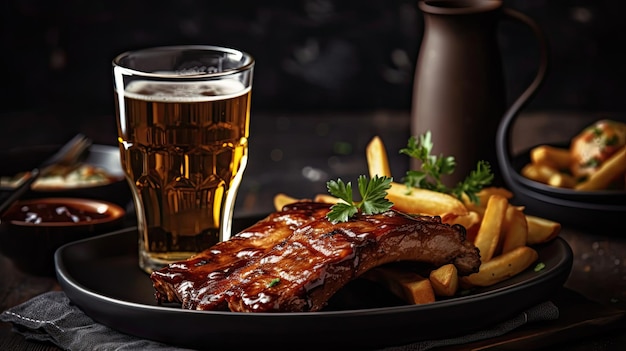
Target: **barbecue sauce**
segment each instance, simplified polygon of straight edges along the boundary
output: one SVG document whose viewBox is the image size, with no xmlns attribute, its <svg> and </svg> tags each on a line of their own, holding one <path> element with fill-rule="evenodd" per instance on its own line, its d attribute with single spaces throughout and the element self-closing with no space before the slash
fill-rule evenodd
<svg viewBox="0 0 626 351">
<path fill-rule="evenodd" d="M 39 203 L 26 204 L 14 207 L 14 209 L 8 212 L 3 218 L 6 221 L 14 221 L 34 224 L 55 223 L 70 223 L 89 222 L 108 217 L 106 206 L 101 213 L 93 209 L 85 207 L 80 207 L 62 203 L 53 203 L 43 202 Z"/>
</svg>

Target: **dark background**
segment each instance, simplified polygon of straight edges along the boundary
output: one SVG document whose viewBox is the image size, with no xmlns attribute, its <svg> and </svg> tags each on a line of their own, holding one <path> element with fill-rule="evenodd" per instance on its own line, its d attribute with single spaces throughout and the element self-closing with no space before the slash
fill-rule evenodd
<svg viewBox="0 0 626 351">
<path fill-rule="evenodd" d="M 0 151 L 32 145 L 60 144 L 79 131 L 91 137 L 95 143 L 115 145 L 116 132 L 111 77 L 111 59 L 121 52 L 144 47 L 178 44 L 207 44 L 228 46 L 250 52 L 256 59 L 253 93 L 250 152 L 244 192 L 273 197 L 278 178 L 282 188 L 299 197 L 325 191 L 324 183 L 329 177 L 344 176 L 355 177 L 366 168 L 362 150 L 373 135 L 380 133 L 391 151 L 406 145 L 414 70 L 423 32 L 423 19 L 416 0 L 377 0 L 211 1 L 191 0 L 169 1 L 139 0 L 0 0 Z M 625 115 L 626 108 L 625 2 L 589 0 L 506 0 L 505 6 L 523 12 L 535 20 L 545 32 L 550 46 L 550 71 L 542 87 L 522 112 L 566 111 L 580 113 Z M 502 21 L 498 35 L 505 71 L 509 101 L 521 93 L 534 77 L 538 62 L 538 44 L 529 29 L 517 23 Z M 371 117 L 365 132 L 356 133 L 353 128 L 366 113 Z M 402 175 L 409 161 L 394 163 L 394 174 Z M 270 206 L 270 202 L 259 195 L 255 203 Z"/>
<path fill-rule="evenodd" d="M 3 0 L 0 17 L 1 27 L 0 45 L 1 55 L 0 112 L 31 110 L 60 113 L 69 118 L 109 115 L 113 113 L 110 72 L 110 61 L 117 54 L 127 50 L 150 46 L 174 44 L 210 44 L 230 46 L 250 52 L 257 59 L 253 107 L 256 112 L 268 111 L 409 109 L 414 67 L 422 34 L 422 17 L 415 0 L 339 0 L 257 1 L 245 0 L 226 2 L 191 0 L 172 1 L 68 0 Z M 626 72 L 622 67 L 626 57 L 624 46 L 624 1 L 586 1 L 508 0 L 505 5 L 523 12 L 536 20 L 545 31 L 551 46 L 551 71 L 543 87 L 527 109 L 625 110 L 626 105 Z M 536 66 L 537 48 L 529 30 L 503 21 L 499 32 L 510 95 L 520 92 L 530 80 Z"/>
</svg>

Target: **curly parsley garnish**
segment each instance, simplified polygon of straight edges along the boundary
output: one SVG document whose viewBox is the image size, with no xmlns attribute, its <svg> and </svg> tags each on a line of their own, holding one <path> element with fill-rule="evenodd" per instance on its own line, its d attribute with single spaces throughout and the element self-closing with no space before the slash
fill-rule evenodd
<svg viewBox="0 0 626 351">
<path fill-rule="evenodd" d="M 375 214 L 384 212 L 390 209 L 394 204 L 386 199 L 387 191 L 391 186 L 392 178 L 376 176 L 369 180 L 365 175 L 358 176 L 358 188 L 362 201 L 354 201 L 351 182 L 345 183 L 340 179 L 327 182 L 327 188 L 329 193 L 345 201 L 334 204 L 328 214 L 326 215 L 327 219 L 333 223 L 346 222 L 353 216 L 360 211 L 364 214 Z"/>
<path fill-rule="evenodd" d="M 413 187 L 423 188 L 439 192 L 451 194 L 462 200 L 464 193 L 473 203 L 478 203 L 479 199 L 476 194 L 485 186 L 491 183 L 494 176 L 492 172 L 489 163 L 485 161 L 479 161 L 476 169 L 471 172 L 465 179 L 452 188 L 447 187 L 441 180 L 441 175 L 448 175 L 454 172 L 456 164 L 453 156 L 431 155 L 433 144 L 431 138 L 431 132 L 429 131 L 417 138 L 412 136 L 409 140 L 407 147 L 400 150 L 400 154 L 405 154 L 421 161 L 421 170 L 411 170 L 407 171 L 404 182 L 409 189 Z"/>
</svg>

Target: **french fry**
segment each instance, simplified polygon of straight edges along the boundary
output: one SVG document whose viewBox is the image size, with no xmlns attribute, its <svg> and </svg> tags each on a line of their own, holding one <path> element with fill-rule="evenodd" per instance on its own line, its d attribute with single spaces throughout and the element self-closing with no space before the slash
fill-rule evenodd
<svg viewBox="0 0 626 351">
<path fill-rule="evenodd" d="M 372 178 L 377 175 L 381 177 L 384 176 L 388 177 L 392 177 L 388 161 L 388 158 L 385 147 L 381 139 L 377 136 L 375 136 L 366 147 L 366 156 L 370 177 Z"/>
<path fill-rule="evenodd" d="M 532 180 L 546 184 L 547 184 L 550 178 L 556 174 L 561 173 L 556 169 L 546 165 L 540 164 L 529 163 L 522 168 L 521 173 L 524 176 Z"/>
<path fill-rule="evenodd" d="M 416 188 L 412 188 L 409 193 L 406 185 L 394 182 L 392 182 L 386 199 L 394 203 L 394 208 L 405 213 L 414 214 L 436 215 L 453 214 L 460 216 L 467 215 L 468 211 L 464 204 L 459 200 L 451 195 L 426 189 Z"/>
<path fill-rule="evenodd" d="M 477 194 L 482 203 L 486 204 L 489 199 L 492 195 L 499 195 L 507 199 L 511 199 L 513 197 L 513 193 L 509 190 L 505 188 L 501 187 L 486 187 L 482 189 Z"/>
<path fill-rule="evenodd" d="M 605 189 L 610 185 L 610 183 L 626 172 L 626 146 L 620 149 L 619 151 L 614 154 L 601 165 L 596 172 L 591 175 L 588 179 L 575 186 L 575 189 L 580 190 L 589 191 Z"/>
<path fill-rule="evenodd" d="M 548 184 L 555 187 L 566 188 L 572 188 L 576 186 L 576 179 L 570 175 L 565 173 L 555 173 L 548 179 L 547 184 Z"/>
<path fill-rule="evenodd" d="M 456 267 L 452 264 L 447 264 L 431 271 L 429 277 L 430 282 L 433 290 L 436 296 L 445 296 L 447 297 L 455 295 L 458 289 L 459 282 L 458 279 L 458 272 Z"/>
<path fill-rule="evenodd" d="M 476 212 L 482 216 L 485 210 L 487 202 L 492 195 L 499 195 L 507 199 L 511 199 L 513 197 L 513 193 L 506 188 L 498 187 L 487 187 L 482 189 L 476 194 L 479 200 L 477 204 L 473 202 L 465 195 L 463 201 L 468 210 Z"/>
<path fill-rule="evenodd" d="M 538 168 L 538 165 L 531 163 L 529 163 L 524 166 L 521 170 L 521 174 L 526 177 L 532 180 L 543 183 L 547 182 L 548 177 L 547 177 L 540 172 Z"/>
<path fill-rule="evenodd" d="M 531 245 L 543 243 L 547 242 L 553 239 L 559 235 L 561 228 L 561 224 L 557 222 L 543 218 L 527 214 L 526 219 L 528 227 L 527 240 L 527 245 Z"/>
<path fill-rule="evenodd" d="M 531 162 L 535 164 L 541 165 L 545 165 L 557 170 L 564 169 L 569 169 L 572 159 L 571 154 L 569 149 L 555 147 L 547 145 L 543 145 L 533 148 L 530 153 Z"/>
<path fill-rule="evenodd" d="M 314 199 L 315 202 L 320 202 L 324 203 L 333 204 L 343 201 L 343 200 L 334 196 L 328 194 L 324 194 L 320 193 L 315 196 Z"/>
<path fill-rule="evenodd" d="M 500 242 L 500 236 L 506 211 L 509 205 L 508 201 L 506 198 L 499 195 L 492 195 L 489 199 L 481 224 L 475 239 L 474 244 L 480 251 L 481 261 L 484 263 L 492 259 Z"/>
<path fill-rule="evenodd" d="M 490 286 L 507 279 L 520 273 L 526 269 L 539 258 L 536 250 L 528 246 L 522 246 L 501 255 L 495 257 L 491 260 L 481 264 L 479 272 L 461 278 L 464 285 L 477 286 Z"/>
<path fill-rule="evenodd" d="M 284 206 L 289 204 L 292 203 L 299 201 L 299 200 L 283 193 L 279 193 L 274 196 L 274 207 L 277 211 L 281 211 Z"/>
<path fill-rule="evenodd" d="M 371 281 L 375 282 L 384 286 L 392 293 L 408 303 L 413 304 L 421 304 L 430 303 L 435 301 L 435 294 L 433 288 L 429 279 L 421 276 L 416 273 L 388 267 L 376 267 L 363 274 L 362 277 Z"/>
<path fill-rule="evenodd" d="M 444 214 L 442 217 L 442 222 L 450 225 L 459 224 L 468 229 L 480 224 L 481 216 L 478 212 L 474 211 L 468 211 L 468 214 L 459 216 L 458 215 Z"/>
<path fill-rule="evenodd" d="M 567 188 L 572 188 L 576 186 L 576 179 L 570 175 L 562 172 L 555 168 L 547 164 L 530 163 L 523 167 L 521 171 L 522 175 L 532 180 L 556 187 Z"/>
<path fill-rule="evenodd" d="M 518 247 L 527 245 L 528 226 L 525 214 L 521 208 L 509 205 L 506 211 L 503 228 L 503 232 L 502 253 L 506 253 Z"/>
</svg>

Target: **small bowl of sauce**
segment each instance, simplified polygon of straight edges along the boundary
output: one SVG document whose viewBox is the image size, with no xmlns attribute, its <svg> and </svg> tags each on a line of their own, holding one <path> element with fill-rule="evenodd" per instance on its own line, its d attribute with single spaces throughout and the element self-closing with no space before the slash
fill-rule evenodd
<svg viewBox="0 0 626 351">
<path fill-rule="evenodd" d="M 54 275 L 54 252 L 61 246 L 67 243 L 120 229 L 125 215 L 125 210 L 115 204 L 99 200 L 76 198 L 42 198 L 18 201 L 0 219 L 0 247 L 3 254 L 12 259 L 18 268 L 26 272 L 38 275 Z"/>
<path fill-rule="evenodd" d="M 10 223 L 14 225 L 27 226 L 53 227 L 78 226 L 94 226 L 102 223 L 106 223 L 120 217 L 125 213 L 117 205 L 113 205 L 109 203 L 92 200 L 80 199 L 57 199 L 49 198 L 45 199 L 33 200 L 19 203 L 6 213 L 2 220 Z"/>
</svg>

